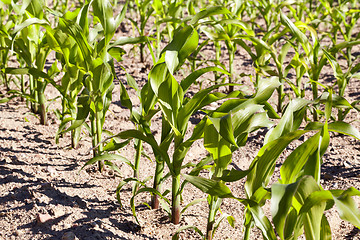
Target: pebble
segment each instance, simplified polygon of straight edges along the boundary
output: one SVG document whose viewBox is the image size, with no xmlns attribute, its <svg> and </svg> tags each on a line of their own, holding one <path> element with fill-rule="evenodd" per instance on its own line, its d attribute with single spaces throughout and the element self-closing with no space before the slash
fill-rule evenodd
<svg viewBox="0 0 360 240">
<path fill-rule="evenodd" d="M 77 194 L 74 198 L 75 198 L 75 202 L 79 207 L 84 209 L 87 208 L 88 208 L 88 204 L 85 200 L 81 199 Z"/>
<path fill-rule="evenodd" d="M 54 167 L 48 166 L 46 170 L 47 170 L 48 173 L 52 176 L 54 176 L 56 173 L 56 169 Z"/>
<path fill-rule="evenodd" d="M 351 163 L 347 162 L 349 161 L 344 161 L 343 163 L 344 167 L 349 168 L 353 167 L 352 166 Z"/>
<path fill-rule="evenodd" d="M 43 224 L 51 220 L 52 220 L 52 218 L 49 214 L 45 213 L 46 214 L 38 213 L 36 219 L 38 224 Z"/>
<path fill-rule="evenodd" d="M 44 183 L 41 184 L 41 189 L 44 190 L 48 190 L 52 188 L 53 188 L 53 187 L 52 183 L 48 182 Z"/>
<path fill-rule="evenodd" d="M 45 205 L 49 204 L 50 199 L 49 198 L 45 196 L 42 196 L 36 199 L 39 204 L 45 204 Z"/>
<path fill-rule="evenodd" d="M 21 230 L 15 230 L 14 235 L 17 236 L 21 236 L 23 234 Z"/>
<path fill-rule="evenodd" d="M 78 239 L 74 233 L 70 231 L 71 232 L 68 232 L 64 233 L 64 234 L 61 239 L 62 240 L 78 240 Z"/>
<path fill-rule="evenodd" d="M 330 180 L 334 178 L 331 174 L 328 174 L 326 173 L 323 178 L 326 180 Z"/>
<path fill-rule="evenodd" d="M 95 222 L 90 222 L 91 227 L 95 228 L 99 227 L 97 223 Z"/>
<path fill-rule="evenodd" d="M 63 210 L 61 208 L 57 208 L 55 205 L 54 207 L 50 209 L 50 214 L 56 217 L 56 218 L 64 215 L 65 214 Z"/>
</svg>

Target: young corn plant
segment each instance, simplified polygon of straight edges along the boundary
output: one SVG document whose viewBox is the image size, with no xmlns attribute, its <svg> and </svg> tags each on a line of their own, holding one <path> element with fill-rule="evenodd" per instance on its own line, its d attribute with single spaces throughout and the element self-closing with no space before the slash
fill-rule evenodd
<svg viewBox="0 0 360 240">
<path fill-rule="evenodd" d="M 112 91 L 114 87 L 113 81 L 115 74 L 113 56 L 119 59 L 124 51 L 119 47 L 111 45 L 110 42 L 114 34 L 117 27 L 122 20 L 126 11 L 126 4 L 121 13 L 116 19 L 113 16 L 112 7 L 109 1 L 89 1 L 84 4 L 81 9 L 69 14 L 75 15 L 79 14 L 79 18 L 72 20 L 67 18 L 67 14 L 59 19 L 59 30 L 68 35 L 77 43 L 77 53 L 83 61 L 78 65 L 71 64 L 71 62 L 67 62 L 67 67 L 73 73 L 82 75 L 82 83 L 84 87 L 77 102 L 77 111 L 76 118 L 71 118 L 72 125 L 62 132 L 71 131 L 85 124 L 86 119 L 90 118 L 90 136 L 92 137 L 93 153 L 94 157 L 102 155 L 103 151 L 102 135 L 105 116 L 111 102 L 112 96 Z M 90 30 L 88 18 L 90 5 L 92 5 L 95 28 Z M 102 161 L 99 161 L 99 170 L 102 171 L 103 167 Z M 103 34 L 98 35 L 99 31 Z"/>
<path fill-rule="evenodd" d="M 344 73 L 333 55 L 325 50 L 323 50 L 324 54 L 328 60 L 334 72 L 334 75 L 336 79 L 337 80 L 335 84 L 338 86 L 338 97 L 340 98 L 344 98 L 344 95 L 347 88 L 347 86 L 352 79 L 356 80 L 360 80 L 360 72 L 359 74 L 360 67 L 360 63 L 359 63 L 354 66 L 352 66 Z M 352 108 L 347 107 L 349 108 L 343 109 L 338 108 L 338 114 L 337 119 L 338 121 L 342 121 L 344 120 L 346 116 Z M 359 100 L 355 100 L 355 101 L 351 103 L 351 105 L 355 110 L 360 111 L 360 109 L 358 105 L 360 101 Z"/>
<path fill-rule="evenodd" d="M 158 205 L 157 200 L 159 197 L 166 202 L 171 203 L 164 196 L 169 192 L 160 193 L 160 183 L 169 176 L 162 176 L 166 165 L 169 170 L 169 175 L 172 180 L 172 187 L 171 191 L 172 195 L 171 210 L 164 204 L 165 209 L 167 209 L 173 223 L 178 224 L 180 220 L 181 211 L 180 202 L 182 190 L 181 183 L 181 170 L 183 167 L 183 161 L 187 152 L 195 140 L 199 139 L 202 125 L 198 126 L 190 138 L 185 140 L 185 134 L 188 128 L 188 122 L 191 116 L 198 110 L 212 102 L 220 99 L 226 96 L 225 94 L 211 94 L 211 91 L 221 86 L 212 86 L 197 93 L 191 98 L 184 97 L 188 89 L 196 80 L 206 72 L 219 71 L 226 73 L 224 70 L 214 67 L 209 67 L 198 70 L 192 73 L 182 80 L 180 84 L 175 79 L 174 74 L 180 69 L 189 55 L 197 48 L 199 39 L 197 31 L 190 25 L 177 31 L 172 42 L 163 49 L 160 59 L 150 72 L 148 82 L 141 91 L 142 110 L 142 114 L 150 110 L 155 103 L 154 101 L 158 102 L 162 116 L 162 133 L 161 142 L 158 144 L 151 132 L 149 127 L 145 121 L 140 121 L 141 129 L 137 130 L 128 130 L 113 136 L 124 139 L 134 138 L 150 144 L 154 152 L 156 163 L 153 188 L 140 188 L 134 195 L 131 201 L 134 214 L 135 215 L 134 197 L 143 192 L 149 192 L 158 196 L 153 198 L 154 206 Z M 174 145 L 174 153 L 169 155 L 168 150 L 171 143 Z"/>
<path fill-rule="evenodd" d="M 335 122 L 327 123 L 331 115 L 332 107 L 338 104 L 331 91 L 324 99 L 325 107 L 325 123 L 311 123 L 303 130 L 298 130 L 304 116 L 306 107 L 312 102 L 304 99 L 295 99 L 291 101 L 278 125 L 266 134 L 264 145 L 251 165 L 252 169 L 248 176 L 245 186 L 247 198 L 255 202 L 255 206 L 247 206 L 245 214 L 246 239 L 249 239 L 252 225 L 256 225 L 262 232 L 265 239 L 276 239 L 272 226 L 268 224 L 269 220 L 265 218 L 259 221 L 258 216 L 254 214 L 252 207 L 258 208 L 264 205 L 266 199 L 270 199 L 272 204 L 272 211 L 275 228 L 281 239 L 295 239 L 304 232 L 306 239 L 317 239 L 321 236 L 328 236 L 329 225 L 323 216 L 325 208 L 325 201 L 332 200 L 337 201 L 342 194 L 349 201 L 346 206 L 337 206 L 341 217 L 357 225 L 352 216 L 344 213 L 345 209 L 353 209 L 356 216 L 359 211 L 353 207 L 352 201 L 346 191 L 333 190 L 334 196 L 327 191 L 322 191 L 320 184 L 322 157 L 328 147 L 330 139 L 329 131 L 338 132 L 354 137 L 358 139 L 360 135 L 357 129 L 344 122 Z M 272 185 L 270 192 L 267 188 L 270 178 L 274 171 L 276 162 L 281 152 L 295 139 L 310 131 L 315 131 L 316 133 L 293 151 L 286 159 L 280 170 L 281 178 L 279 182 L 285 185 Z M 347 191 L 355 193 L 355 190 L 351 189 Z"/>
<path fill-rule="evenodd" d="M 0 70 L 1 68 L 0 77 L 0 81 L 6 88 L 8 92 L 10 89 L 9 78 L 8 80 L 7 75 L 5 72 L 9 58 L 9 47 L 11 43 L 11 38 L 9 33 L 11 28 L 12 28 L 15 23 L 16 19 L 12 19 L 10 18 L 11 8 L 9 5 L 5 4 L 2 2 L 0 2 L 0 20 L 1 24 L 0 29 Z M 6 100 L 2 100 L 3 103 Z M 9 18 L 11 19 L 6 19 Z"/>
<path fill-rule="evenodd" d="M 237 45 L 235 40 L 238 39 L 245 33 L 250 36 L 254 36 L 255 35 L 252 29 L 244 22 L 238 19 L 230 12 L 225 12 L 224 10 L 225 15 L 224 19 L 215 20 L 211 22 L 205 22 L 201 29 L 211 40 L 215 42 L 216 50 L 217 50 L 216 59 L 218 62 L 220 59 L 220 41 L 224 41 L 226 46 L 229 57 L 229 65 L 228 72 L 230 73 L 228 82 L 233 84 L 234 80 L 234 59 Z M 233 86 L 229 86 L 229 92 L 234 91 Z M 211 28 L 206 26 L 210 24 Z"/>
<path fill-rule="evenodd" d="M 329 36 L 335 47 L 338 43 L 338 35 L 341 34 L 345 42 L 350 42 L 359 40 L 360 35 L 356 34 L 353 35 L 355 26 L 360 18 L 359 2 L 355 1 L 347 1 L 341 2 L 334 8 L 332 7 L 332 3 L 328 1 L 321 0 L 321 5 L 323 5 L 327 12 L 323 15 L 330 15 L 330 22 L 332 26 Z M 352 45 L 348 45 L 344 50 L 340 52 L 346 59 L 349 68 L 352 64 L 353 60 L 352 51 Z"/>
<path fill-rule="evenodd" d="M 154 10 L 151 6 L 151 2 L 150 0 L 142 1 L 136 0 L 134 3 L 134 7 L 137 15 L 137 19 L 129 18 L 129 19 L 134 27 L 135 27 L 137 31 L 140 36 L 145 36 L 149 35 L 145 28 L 149 22 L 150 19 L 154 11 Z M 145 60 L 145 49 L 146 43 L 140 43 L 140 61 L 143 63 Z"/>
<path fill-rule="evenodd" d="M 226 217 L 231 225 L 234 223 L 234 218 L 225 214 L 217 220 L 215 219 L 216 215 L 220 208 L 223 197 L 232 197 L 232 195 L 223 195 L 219 194 L 226 190 L 225 183 L 238 181 L 248 174 L 250 170 L 243 171 L 232 169 L 231 172 L 228 168 L 232 160 L 232 153 L 247 143 L 248 134 L 261 128 L 272 126 L 272 122 L 268 119 L 267 113 L 264 110 L 264 104 L 271 96 L 275 89 L 279 86 L 278 78 L 274 77 L 263 82 L 259 86 L 258 91 L 252 96 L 248 98 L 231 99 L 225 102 L 217 109 L 208 113 L 208 115 L 204 120 L 205 124 L 202 135 L 204 140 L 204 147 L 210 154 L 214 162 L 213 166 L 210 169 L 210 179 L 201 178 L 193 174 L 184 175 L 186 180 L 201 190 L 208 194 L 209 213 L 208 218 L 206 234 L 202 234 L 205 239 L 213 239 L 215 232 L 219 225 L 221 220 Z M 189 225 L 188 228 L 196 228 Z M 178 236 L 176 234 L 173 239 Z"/>
<path fill-rule="evenodd" d="M 14 91 L 15 95 L 25 97 L 29 100 L 33 113 L 38 113 L 40 116 L 40 123 L 46 125 L 47 123 L 47 100 L 44 93 L 49 80 L 49 79 L 43 77 L 42 75 L 50 49 L 47 44 L 45 34 L 42 28 L 50 28 L 49 23 L 44 16 L 42 1 L 32 1 L 21 4 L 21 8 L 13 8 L 22 16 L 21 21 L 8 33 L 11 37 L 11 41 L 8 47 L 11 52 L 15 52 L 20 59 L 19 62 L 23 62 L 26 66 L 18 68 L 5 68 L 5 73 L 10 74 L 29 75 L 29 94 L 25 93 L 24 84 L 25 83 L 21 82 L 21 91 Z M 50 74 L 51 75 L 56 72 L 56 64 L 51 67 Z M 22 77 L 20 81 L 24 81 Z"/>
<path fill-rule="evenodd" d="M 318 39 L 316 31 L 310 26 L 304 23 L 299 21 L 294 24 L 285 14 L 281 12 L 281 22 L 288 30 L 291 34 L 295 40 L 294 46 L 297 52 L 302 51 L 297 46 L 301 46 L 305 54 L 303 54 L 305 64 L 302 64 L 305 68 L 311 84 L 312 89 L 313 101 L 319 97 L 318 89 L 320 74 L 322 69 L 327 61 L 323 55 L 321 51 L 321 47 Z M 309 40 L 305 34 L 299 28 L 304 29 L 309 31 L 311 35 L 313 43 L 311 44 Z M 318 116 L 317 107 L 312 111 L 314 121 L 318 121 Z"/>
</svg>

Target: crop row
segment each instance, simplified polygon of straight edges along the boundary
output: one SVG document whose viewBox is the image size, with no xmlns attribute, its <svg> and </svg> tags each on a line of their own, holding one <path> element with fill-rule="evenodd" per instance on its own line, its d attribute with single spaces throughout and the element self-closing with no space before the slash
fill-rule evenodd
<svg viewBox="0 0 360 240">
<path fill-rule="evenodd" d="M 360 212 L 351 196 L 360 195 L 354 187 L 344 190 L 324 190 L 320 185 L 322 157 L 329 146 L 331 132 L 342 133 L 360 140 L 360 132 L 346 120 L 347 113 L 360 111 L 359 101 L 350 102 L 345 98 L 348 84 L 359 79 L 360 62 L 354 53 L 360 43 L 359 23 L 360 13 L 358 1 L 233 1 L 204 1 L 138 0 L 119 3 L 107 0 L 55 1 L 48 5 L 42 0 L 23 1 L 1 0 L 0 5 L 0 78 L 7 90 L 0 101 L 5 102 L 18 97 L 26 100 L 32 112 L 40 115 L 40 124 L 47 124 L 48 100 L 44 93 L 49 83 L 59 91 L 62 108 L 56 112 L 60 122 L 56 140 L 66 133 L 71 133 L 72 147 L 77 148 L 82 131 L 92 138 L 93 156 L 84 166 L 97 163 L 101 172 L 106 165 L 118 172 L 117 164 L 121 162 L 130 165 L 134 172 L 132 177 L 121 180 L 116 191 L 119 203 L 122 186 L 133 182 L 133 195 L 130 204 L 136 219 L 135 196 L 148 191 L 152 197 L 151 208 L 155 209 L 161 207 L 167 211 L 173 223 L 178 224 L 184 211 L 190 206 L 198 203 L 200 198 L 182 207 L 180 199 L 188 182 L 207 194 L 209 210 L 207 229 L 205 233 L 195 226 L 182 227 L 172 236 L 175 240 L 184 228 L 192 228 L 206 239 L 211 239 L 223 218 L 233 225 L 234 218 L 224 213 L 216 220 L 223 198 L 232 198 L 245 206 L 244 239 L 249 239 L 254 226 L 259 228 L 265 239 L 296 239 L 303 233 L 307 239 L 331 239 L 330 226 L 323 212 L 336 205 L 341 218 L 360 228 Z M 111 104 L 117 65 L 126 73 L 126 79 L 119 79 L 121 105 L 129 109 L 134 128 L 112 134 L 107 138 L 103 139 L 105 118 Z M 261 128 L 268 128 L 263 145 L 247 170 L 228 169 L 234 153 L 247 143 L 249 134 Z M 146 84 L 141 88 L 121 64 L 125 44 L 131 44 L 135 50 L 139 50 L 138 60 L 144 63 L 149 55 L 153 63 Z M 139 166 L 143 152 L 143 144 L 150 144 L 156 165 L 153 177 L 141 182 Z M 279 156 L 288 145 L 305 134 L 312 134 L 286 158 L 281 167 L 278 182 L 268 186 Z M 184 159 L 195 141 L 201 141 L 208 154 L 202 161 L 184 164 Z M 235 59 L 240 48 L 252 61 L 253 74 L 236 74 Z M 238 181 L 246 177 L 245 198 L 239 198 L 231 192 L 225 183 Z M 157 114 L 161 115 L 161 138 L 158 142 L 151 132 L 151 120 Z M 116 151 L 134 142 L 136 153 L 133 160 L 119 156 Z M 249 79 L 255 90 L 250 95 L 238 89 L 243 85 L 238 83 L 241 78 Z M 117 37 L 117 31 L 124 24 L 131 24 L 133 37 Z M 199 112 L 203 112 L 202 118 L 188 137 L 189 119 Z M 136 108 L 125 86 L 125 82 L 136 93 L 141 105 Z M 203 58 L 202 52 L 207 46 L 214 46 L 215 59 Z M 333 69 L 334 83 L 325 83 L 323 78 L 325 69 Z M 262 208 L 270 198 L 272 218 L 265 217 Z M 161 185 L 167 179 L 171 179 L 172 189 L 163 191 Z M 272 106 L 268 101 L 273 95 L 277 97 L 276 106 Z M 221 104 L 214 111 L 207 107 L 214 102 Z M 208 178 L 198 176 L 204 169 L 208 174 Z M 203 84 L 205 77 L 211 78 L 211 84 Z M 201 84 L 201 89 L 194 91 L 195 84 Z M 225 54 L 228 58 L 227 62 L 222 58 Z M 305 95 L 309 90 L 312 96 Z"/>
</svg>

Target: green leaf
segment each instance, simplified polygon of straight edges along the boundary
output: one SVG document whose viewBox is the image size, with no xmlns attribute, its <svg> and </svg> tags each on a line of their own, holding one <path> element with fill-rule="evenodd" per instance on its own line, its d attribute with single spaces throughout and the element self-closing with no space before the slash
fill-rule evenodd
<svg viewBox="0 0 360 240">
<path fill-rule="evenodd" d="M 31 25 L 37 24 L 44 25 L 49 25 L 49 24 L 46 20 L 42 19 L 34 18 L 29 18 L 20 24 L 16 25 L 12 31 L 12 34 L 15 35 L 23 29 Z"/>
<path fill-rule="evenodd" d="M 174 36 L 173 40 L 162 50 L 161 54 L 165 53 L 168 51 L 174 51 L 178 52 L 177 56 L 178 60 L 178 64 L 177 68 L 178 68 L 183 65 L 183 64 L 188 56 L 195 51 L 198 45 L 199 40 L 199 36 L 196 30 L 191 26 L 187 26 L 185 27 L 180 29 Z"/>
<path fill-rule="evenodd" d="M 275 168 L 275 164 L 277 159 L 281 153 L 291 142 L 307 132 L 309 132 L 305 130 L 296 130 L 298 131 L 291 132 L 273 141 L 268 143 L 260 149 L 256 157 L 252 162 L 251 167 L 254 167 L 252 171 L 248 174 L 247 180 L 245 184 L 245 188 L 248 196 L 252 196 L 256 191 L 258 189 L 263 186 L 267 185 L 273 172 Z"/>
<path fill-rule="evenodd" d="M 343 77 L 343 73 L 339 64 L 335 58 L 336 57 L 334 57 L 328 52 L 324 49 L 323 50 L 323 51 L 330 64 L 333 69 L 335 77 L 338 79 L 338 78 L 342 78 Z"/>
<path fill-rule="evenodd" d="M 118 37 L 117 40 L 109 44 L 109 47 L 122 46 L 128 44 L 137 44 L 147 42 L 151 39 L 150 38 L 146 36 L 142 36 L 138 37 Z"/>
<path fill-rule="evenodd" d="M 119 62 L 122 61 L 122 56 L 127 53 L 126 52 L 125 50 L 119 47 L 111 47 L 110 49 L 109 47 L 108 53 Z"/>
<path fill-rule="evenodd" d="M 301 44 L 307 56 L 310 56 L 310 54 L 312 51 L 312 47 L 308 39 L 305 34 L 300 31 L 282 11 L 280 14 L 280 16 L 282 24 L 286 26 L 290 31 L 293 36 L 296 37 Z"/>
<path fill-rule="evenodd" d="M 104 155 L 97 156 L 93 158 L 86 162 L 84 166 L 80 169 L 82 170 L 85 167 L 89 165 L 93 164 L 99 161 L 106 160 L 118 160 L 123 162 L 129 165 L 130 166 L 132 166 L 132 163 L 127 159 L 119 155 L 113 154 L 102 154 Z"/>
<path fill-rule="evenodd" d="M 329 131 L 337 132 L 339 133 L 348 135 L 360 140 L 360 132 L 355 127 L 348 123 L 339 121 L 340 122 L 336 121 L 338 122 L 333 122 L 328 124 L 328 127 Z M 324 124 L 320 123 L 310 123 L 306 126 L 305 130 L 318 130 L 322 128 Z"/>
<path fill-rule="evenodd" d="M 200 19 L 201 21 L 201 19 L 215 15 L 222 14 L 230 14 L 230 12 L 226 7 L 220 6 L 212 6 L 214 7 L 209 7 L 204 10 L 201 11 L 194 16 L 190 22 L 191 25 L 197 24 Z"/>
<path fill-rule="evenodd" d="M 175 69 L 177 68 L 179 64 L 178 53 L 177 51 L 171 51 L 169 50 L 165 52 L 165 62 L 170 73 L 173 74 L 174 74 Z"/>
<path fill-rule="evenodd" d="M 283 135 L 293 131 L 297 130 L 301 123 L 304 115 L 306 107 L 311 103 L 311 101 L 304 99 L 296 98 L 291 101 L 288 105 L 280 121 L 276 127 L 268 132 L 265 137 L 264 144 L 265 144 L 274 140 Z"/>
<path fill-rule="evenodd" d="M 98 17 L 104 30 L 105 40 L 105 45 L 106 47 L 112 38 L 116 30 L 116 23 L 114 18 L 113 17 L 113 9 L 111 4 L 109 0 L 93 0 L 92 4 L 94 13 L 94 16 Z"/>
<path fill-rule="evenodd" d="M 192 84 L 201 76 L 206 73 L 209 72 L 213 71 L 214 72 L 220 72 L 228 75 L 230 74 L 226 71 L 220 68 L 216 67 L 206 67 L 204 68 L 198 69 L 190 74 L 183 80 L 182 80 L 180 84 L 184 92 L 186 92 L 191 85 Z"/>
<path fill-rule="evenodd" d="M 254 166 L 253 166 L 247 170 L 243 171 L 241 170 L 237 170 L 233 168 L 234 169 L 228 170 L 224 170 L 222 176 L 215 178 L 221 180 L 225 182 L 234 182 L 239 180 L 247 176 L 250 171 L 251 171 Z"/>
<path fill-rule="evenodd" d="M 284 238 L 285 230 L 285 225 L 288 213 L 292 205 L 293 198 L 299 184 L 298 182 L 291 184 L 273 184 L 271 188 L 271 213 L 273 217 L 273 221 L 275 228 L 281 239 L 286 239 Z"/>
<path fill-rule="evenodd" d="M 336 207 L 339 213 L 340 217 L 344 220 L 348 221 L 352 224 L 358 228 L 360 228 L 360 211 L 358 207 L 356 202 L 353 200 L 351 196 L 360 196 L 360 192 L 354 188 L 349 188 L 349 189 L 343 192 L 340 196 L 335 196 L 337 195 L 333 194 Z"/>
<path fill-rule="evenodd" d="M 224 184 L 218 181 L 195 176 L 188 175 L 184 174 L 185 179 L 196 187 L 198 188 L 205 193 L 206 193 L 212 196 L 217 196 L 221 198 L 229 198 L 233 197 L 233 196 L 229 188 Z"/>
<path fill-rule="evenodd" d="M 317 133 L 302 144 L 293 151 L 291 153 L 286 159 L 281 167 L 280 172 L 281 178 L 281 182 L 285 184 L 288 184 L 296 181 L 299 176 L 300 172 L 311 155 L 318 149 L 320 137 L 320 133 Z"/>
</svg>

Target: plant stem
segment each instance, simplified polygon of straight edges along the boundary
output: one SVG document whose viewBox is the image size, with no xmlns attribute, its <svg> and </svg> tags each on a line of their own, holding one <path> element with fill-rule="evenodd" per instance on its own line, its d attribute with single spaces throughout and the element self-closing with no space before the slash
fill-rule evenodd
<svg viewBox="0 0 360 240">
<path fill-rule="evenodd" d="M 161 180 L 163 176 L 164 165 L 164 161 L 162 161 L 161 157 L 159 160 L 157 157 L 156 162 L 156 166 L 154 179 L 153 188 L 160 192 L 161 188 Z M 152 196 L 151 205 L 152 209 L 158 209 L 159 207 L 159 196 L 155 194 L 155 195 Z"/>
<path fill-rule="evenodd" d="M 37 90 L 39 101 L 40 111 L 39 109 L 40 117 L 40 124 L 45 125 L 47 125 L 47 121 L 46 106 L 46 98 L 44 93 L 45 87 L 45 86 L 44 82 L 40 82 L 40 80 L 38 83 Z"/>
<path fill-rule="evenodd" d="M 234 60 L 235 52 L 232 45 L 230 45 L 231 47 L 229 49 L 229 74 L 230 72 L 229 79 L 229 83 L 232 83 L 233 81 L 234 63 L 233 65 Z M 229 86 L 229 90 L 228 92 L 230 93 L 234 91 L 234 86 L 230 85 L 232 86 Z"/>
<path fill-rule="evenodd" d="M 284 88 L 283 81 L 280 86 L 277 88 L 278 96 L 278 101 L 277 112 L 280 113 L 282 112 L 282 105 L 284 92 Z"/>
<path fill-rule="evenodd" d="M 142 141 L 140 140 L 135 140 L 136 153 L 135 157 L 134 168 L 135 166 L 134 174 L 134 178 L 138 179 L 139 177 L 139 168 L 141 156 L 142 149 Z M 135 182 L 133 186 L 133 194 L 135 194 L 138 189 L 139 183 L 137 182 Z"/>
<path fill-rule="evenodd" d="M 97 144 L 96 131 L 96 122 L 95 118 L 92 117 L 90 120 L 91 122 L 91 131 L 92 141 L 92 145 L 94 148 Z M 97 155 L 97 150 L 95 147 L 93 150 L 93 157 L 96 157 Z"/>
<path fill-rule="evenodd" d="M 177 224 L 179 224 L 180 220 L 180 184 L 180 172 L 172 177 L 172 220 L 171 218 L 172 223 Z"/>
<path fill-rule="evenodd" d="M 97 144 L 101 142 L 102 138 L 102 130 L 101 117 L 101 113 L 102 112 L 98 111 L 96 113 L 96 142 Z M 102 172 L 104 167 L 104 163 L 101 161 L 98 162 L 99 170 L 101 172 Z M 101 143 L 98 147 L 98 150 L 97 155 L 101 155 L 102 151 L 103 153 L 103 147 Z"/>
<path fill-rule="evenodd" d="M 216 201 L 215 197 L 214 196 L 210 196 L 209 211 L 209 213 L 207 221 L 207 225 L 206 238 L 207 240 L 211 240 L 213 235 L 213 229 L 215 221 L 215 217 L 217 209 L 215 209 Z"/>
<path fill-rule="evenodd" d="M 317 99 L 318 97 L 318 88 L 317 84 L 313 82 L 312 85 L 313 100 Z M 313 113 L 313 121 L 318 121 L 318 116 L 316 110 L 316 108 Z"/>
</svg>

